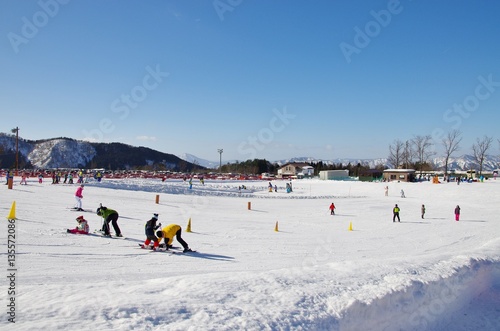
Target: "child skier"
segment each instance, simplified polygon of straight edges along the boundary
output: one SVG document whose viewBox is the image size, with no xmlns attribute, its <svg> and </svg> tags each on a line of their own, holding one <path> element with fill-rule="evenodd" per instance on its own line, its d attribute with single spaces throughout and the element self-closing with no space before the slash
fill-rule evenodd
<svg viewBox="0 0 500 331">
<path fill-rule="evenodd" d="M 173 241 L 173 237 L 176 236 L 177 241 L 182 245 L 184 249 L 183 252 L 192 252 L 187 243 L 182 239 L 181 234 L 182 230 L 180 225 L 174 224 L 169 224 L 160 231 L 156 231 L 157 238 L 158 236 L 160 242 L 163 237 L 165 245 L 167 251 L 170 248 Z"/>
<path fill-rule="evenodd" d="M 144 243 L 140 246 L 143 248 L 149 248 L 149 245 L 152 240 L 154 243 L 153 250 L 157 250 L 158 246 L 159 248 L 159 243 L 160 239 L 157 238 L 154 231 L 161 227 L 161 223 L 160 222 L 157 226 L 156 223 L 158 219 L 158 214 L 154 213 L 152 218 L 148 221 L 146 222 L 145 227 L 145 233 L 147 238 Z"/>
<path fill-rule="evenodd" d="M 88 223 L 84 218 L 83 216 L 80 216 L 76 218 L 76 220 L 78 223 L 77 227 L 74 229 L 67 229 L 68 234 L 69 233 L 76 234 L 88 234 L 89 232 L 89 227 Z"/>
<path fill-rule="evenodd" d="M 83 191 L 84 186 L 82 183 L 78 188 L 75 193 L 76 204 L 74 208 L 75 209 L 78 211 L 83 211 L 82 207 Z"/>
<path fill-rule="evenodd" d="M 424 219 L 425 209 L 426 211 L 425 207 L 424 203 L 423 205 L 422 203 L 421 210 L 421 218 Z"/>
<path fill-rule="evenodd" d="M 23 185 L 27 185 L 27 176 L 23 171 L 22 175 L 20 185 L 25 184 Z"/>
<path fill-rule="evenodd" d="M 330 214 L 333 215 L 335 214 L 334 209 L 335 211 L 335 206 L 333 202 L 332 202 L 329 208 L 330 210 Z"/>
<path fill-rule="evenodd" d="M 458 221 L 459 221 L 460 215 L 460 209 L 459 205 L 457 205 L 454 211 L 455 215 L 455 220 Z"/>
<path fill-rule="evenodd" d="M 393 209 L 393 221 L 394 223 L 396 218 L 397 218 L 399 223 L 400 221 L 400 217 L 399 215 L 400 209 L 396 203 L 395 206 Z"/>
</svg>

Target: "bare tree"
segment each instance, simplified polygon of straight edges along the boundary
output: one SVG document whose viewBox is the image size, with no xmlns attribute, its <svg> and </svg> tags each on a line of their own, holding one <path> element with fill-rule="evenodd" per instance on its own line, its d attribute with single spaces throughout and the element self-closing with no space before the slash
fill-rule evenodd
<svg viewBox="0 0 500 331">
<path fill-rule="evenodd" d="M 444 146 L 445 150 L 445 176 L 449 175 L 448 174 L 448 166 L 449 160 L 452 154 L 459 149 L 459 144 L 462 140 L 461 133 L 459 130 L 453 130 L 450 132 L 448 132 L 447 136 L 442 139 L 442 142 Z"/>
<path fill-rule="evenodd" d="M 389 146 L 389 152 L 388 161 L 394 168 L 398 168 L 401 165 L 402 161 L 403 154 L 404 148 L 404 144 L 403 142 L 399 140 L 395 140 L 393 144 Z"/>
<path fill-rule="evenodd" d="M 430 157 L 436 153 L 432 149 L 433 144 L 432 141 L 432 137 L 429 135 L 424 136 L 416 135 L 412 141 L 415 148 L 415 153 L 419 167 L 420 175 L 422 175 L 423 166 L 427 163 Z"/>
<path fill-rule="evenodd" d="M 476 143 L 472 145 L 474 159 L 478 163 L 479 167 L 479 174 L 481 177 L 484 160 L 487 154 L 486 154 L 489 149 L 490 148 L 493 141 L 493 137 L 483 136 L 485 137 L 481 140 L 477 137 Z"/>
<path fill-rule="evenodd" d="M 414 156 L 415 156 L 415 153 L 412 147 L 412 142 L 408 140 L 404 143 L 404 147 L 402 156 L 402 160 L 405 167 L 407 169 L 412 165 Z"/>
</svg>

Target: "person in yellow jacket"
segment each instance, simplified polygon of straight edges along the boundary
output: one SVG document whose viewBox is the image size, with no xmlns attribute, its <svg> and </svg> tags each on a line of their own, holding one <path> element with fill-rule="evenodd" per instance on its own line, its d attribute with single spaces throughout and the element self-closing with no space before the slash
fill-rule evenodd
<svg viewBox="0 0 500 331">
<path fill-rule="evenodd" d="M 162 228 L 162 230 L 156 232 L 156 236 L 159 238 L 159 243 L 163 237 L 165 245 L 167 251 L 171 246 L 173 241 L 173 237 L 175 236 L 178 242 L 183 246 L 184 250 L 184 252 L 190 252 L 192 251 L 189 247 L 187 243 L 183 240 L 181 236 L 182 230 L 181 226 L 176 224 L 170 224 Z"/>
</svg>

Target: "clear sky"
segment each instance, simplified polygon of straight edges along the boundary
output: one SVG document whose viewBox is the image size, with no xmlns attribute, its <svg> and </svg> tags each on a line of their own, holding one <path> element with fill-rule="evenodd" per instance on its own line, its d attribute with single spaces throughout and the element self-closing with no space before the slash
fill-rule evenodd
<svg viewBox="0 0 500 331">
<path fill-rule="evenodd" d="M 208 160 L 219 160 L 218 149 L 224 149 L 222 159 L 241 160 L 260 158 L 275 160 L 299 156 L 309 156 L 326 159 L 387 157 L 389 145 L 397 139 L 404 141 L 419 135 L 432 135 L 440 151 L 441 133 L 456 129 L 463 132 L 460 154 L 469 153 L 475 140 L 487 135 L 496 139 L 491 152 L 499 155 L 500 93 L 500 2 L 481 0 L 468 1 L 394 0 L 372 1 L 325 1 L 211 0 L 207 1 L 165 0 L 145 1 L 47 0 L 31 1 L 1 0 L 0 5 L 0 112 L 0 133 L 18 126 L 20 136 L 27 139 L 66 137 L 104 142 L 121 142 L 174 154 L 189 153 Z"/>
</svg>

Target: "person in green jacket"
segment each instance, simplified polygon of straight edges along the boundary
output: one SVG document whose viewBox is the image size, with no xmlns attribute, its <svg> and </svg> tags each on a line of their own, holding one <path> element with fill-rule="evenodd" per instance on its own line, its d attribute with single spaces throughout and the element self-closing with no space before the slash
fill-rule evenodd
<svg viewBox="0 0 500 331">
<path fill-rule="evenodd" d="M 395 206 L 393 209 L 393 221 L 394 223 L 396 218 L 397 218 L 399 223 L 400 221 L 400 217 L 399 215 L 400 209 L 396 203 Z"/>
<path fill-rule="evenodd" d="M 123 236 L 117 222 L 119 216 L 117 212 L 114 210 L 101 205 L 97 210 L 96 214 L 100 216 L 104 219 L 102 229 L 104 236 L 111 236 L 110 231 L 109 223 L 111 222 L 115 231 L 117 237 L 123 237 Z"/>
</svg>

